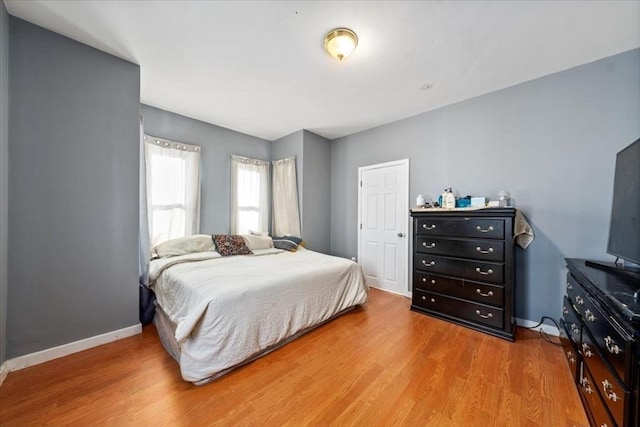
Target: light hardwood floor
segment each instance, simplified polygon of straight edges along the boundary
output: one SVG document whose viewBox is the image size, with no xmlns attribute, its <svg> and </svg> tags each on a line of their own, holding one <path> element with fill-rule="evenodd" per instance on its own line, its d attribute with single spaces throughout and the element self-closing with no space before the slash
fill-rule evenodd
<svg viewBox="0 0 640 427">
<path fill-rule="evenodd" d="M 181 380 L 178 366 L 163 349 L 152 325 L 144 327 L 142 334 L 9 374 L 0 390 L 0 426 L 56 425 L 113 426 L 141 425 L 194 426 L 204 425 L 267 426 L 393 426 L 587 426 L 588 422 L 560 348 L 543 341 L 536 332 L 519 329 L 516 342 L 512 343 L 410 311 L 408 299 L 373 289 L 366 305 L 340 317 L 285 346 L 209 384 L 198 387 Z"/>
</svg>

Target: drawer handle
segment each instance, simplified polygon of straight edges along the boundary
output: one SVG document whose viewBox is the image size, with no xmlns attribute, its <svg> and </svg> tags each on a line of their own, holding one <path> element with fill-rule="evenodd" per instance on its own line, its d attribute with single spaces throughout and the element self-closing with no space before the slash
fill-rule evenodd
<svg viewBox="0 0 640 427">
<path fill-rule="evenodd" d="M 428 226 L 425 224 L 422 225 L 423 228 L 428 230 L 431 229 L 435 229 L 436 227 L 436 225 L 434 224 L 430 224 L 432 225 Z"/>
<path fill-rule="evenodd" d="M 602 381 L 603 390 L 607 399 L 611 400 L 615 402 L 620 399 L 617 395 L 613 390 L 613 385 L 606 380 Z"/>
<path fill-rule="evenodd" d="M 475 313 L 479 316 L 486 319 L 490 319 L 493 318 L 493 314 L 491 313 L 489 313 L 486 315 L 481 314 L 481 312 L 480 310 L 476 310 Z"/>
<path fill-rule="evenodd" d="M 582 305 L 584 305 L 584 300 L 580 296 L 576 296 L 575 300 L 577 304 Z"/>
<path fill-rule="evenodd" d="M 493 274 L 493 270 L 492 269 L 488 269 L 486 272 L 482 271 L 479 267 L 476 267 L 475 270 L 478 273 L 484 275 L 489 275 Z"/>
<path fill-rule="evenodd" d="M 618 354 L 622 352 L 622 351 L 612 338 L 608 336 L 604 338 L 605 345 L 608 351 L 613 354 Z"/>
<path fill-rule="evenodd" d="M 580 328 L 574 323 L 572 323 L 571 326 L 571 330 L 574 335 L 578 335 L 580 331 Z"/>
<path fill-rule="evenodd" d="M 573 290 L 573 285 L 572 287 L 571 283 L 567 282 L 566 287 L 569 290 Z"/>
<path fill-rule="evenodd" d="M 422 245 L 426 248 L 435 248 L 437 243 L 433 242 L 428 245 L 427 244 L 426 242 L 422 242 Z"/>
<path fill-rule="evenodd" d="M 585 317 L 588 321 L 595 322 L 596 318 L 591 312 L 588 308 L 585 312 Z"/>
<path fill-rule="evenodd" d="M 584 391 L 589 394 L 593 393 L 594 390 L 591 388 L 588 380 L 586 377 L 582 377 L 580 381 L 581 386 L 582 386 Z"/>
<path fill-rule="evenodd" d="M 433 298 L 432 298 L 429 300 L 433 303 L 434 303 L 437 301 Z"/>
<path fill-rule="evenodd" d="M 422 264 L 425 266 L 434 266 L 436 264 L 435 261 L 432 261 L 428 263 L 424 260 L 422 260 Z"/>
<path fill-rule="evenodd" d="M 493 226 L 489 226 L 487 229 L 483 229 L 481 226 L 477 226 L 476 229 L 477 230 L 483 233 L 486 233 L 494 230 L 494 228 Z"/>
<path fill-rule="evenodd" d="M 428 282 L 427 281 L 427 280 L 424 276 L 422 279 L 423 284 L 424 283 Z"/>
<path fill-rule="evenodd" d="M 570 351 L 567 351 L 567 357 L 568 361 L 572 364 L 574 364 L 576 363 L 576 359 L 574 354 Z"/>
<path fill-rule="evenodd" d="M 426 296 L 422 296 L 421 298 L 422 300 L 426 300 Z"/>
<path fill-rule="evenodd" d="M 477 294 L 484 297 L 490 297 L 494 295 L 495 294 L 491 291 L 490 291 L 486 293 L 482 293 L 481 289 L 476 289 Z"/>
<path fill-rule="evenodd" d="M 476 251 L 483 254 L 488 254 L 493 253 L 494 249 L 492 248 L 487 249 L 489 250 L 482 250 L 482 248 L 480 247 L 476 247 Z"/>
<path fill-rule="evenodd" d="M 589 358 L 593 356 L 593 354 L 590 349 L 589 345 L 587 343 L 583 343 L 582 345 L 583 353 L 585 356 Z"/>
<path fill-rule="evenodd" d="M 431 282 L 431 284 L 436 284 L 436 280 L 434 279 L 432 279 Z"/>
<path fill-rule="evenodd" d="M 566 315 L 569 313 L 568 309 L 565 307 L 567 306 L 563 306 L 563 314 Z"/>
</svg>

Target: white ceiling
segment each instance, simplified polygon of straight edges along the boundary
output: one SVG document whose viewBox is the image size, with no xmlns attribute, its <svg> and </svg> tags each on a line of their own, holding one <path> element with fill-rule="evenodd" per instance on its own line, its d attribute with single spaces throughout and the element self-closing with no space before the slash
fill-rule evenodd
<svg viewBox="0 0 640 427">
<path fill-rule="evenodd" d="M 10 14 L 135 63 L 141 66 L 141 102 L 271 141 L 303 128 L 332 139 L 401 119 L 622 52 L 640 47 L 640 1 L 221 1 L 110 1 L 4 0 Z M 323 51 L 323 37 L 330 29 L 346 25 L 359 35 L 359 45 L 353 55 L 340 63 Z"/>
</svg>

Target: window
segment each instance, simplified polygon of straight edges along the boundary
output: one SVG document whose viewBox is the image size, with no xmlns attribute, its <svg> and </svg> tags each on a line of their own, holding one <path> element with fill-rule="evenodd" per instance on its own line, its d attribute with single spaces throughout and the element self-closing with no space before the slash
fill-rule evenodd
<svg viewBox="0 0 640 427">
<path fill-rule="evenodd" d="M 148 215 L 150 242 L 152 248 L 159 243 L 175 238 L 199 233 L 200 189 L 199 170 L 200 150 L 198 146 L 170 141 L 145 135 L 145 151 Z"/>
<path fill-rule="evenodd" d="M 242 156 L 232 155 L 231 160 L 231 233 L 236 234 L 246 234 L 251 230 L 267 232 L 268 228 L 269 185 L 268 181 L 269 169 L 269 163 L 261 160 L 247 158 Z"/>
</svg>

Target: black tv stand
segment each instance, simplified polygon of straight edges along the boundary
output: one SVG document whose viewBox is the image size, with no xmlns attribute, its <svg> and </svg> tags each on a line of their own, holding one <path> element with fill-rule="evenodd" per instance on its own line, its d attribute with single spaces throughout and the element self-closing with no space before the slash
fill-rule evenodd
<svg viewBox="0 0 640 427">
<path fill-rule="evenodd" d="M 564 352 L 586 411 L 591 426 L 640 427 L 640 376 L 637 371 L 640 366 L 640 305 L 633 295 L 640 287 L 640 279 L 633 279 L 589 265 L 583 259 L 565 259 L 568 270 L 560 329 L 561 339 L 565 348 Z M 606 263 L 595 263 L 615 269 L 620 268 Z"/>
<path fill-rule="evenodd" d="M 632 279 L 640 280 L 640 268 L 626 266 L 622 266 L 615 263 L 609 263 L 597 261 L 592 261 L 586 260 L 585 263 L 587 266 L 605 271 L 612 274 L 625 277 Z M 640 290 L 635 293 L 639 294 Z"/>
</svg>

